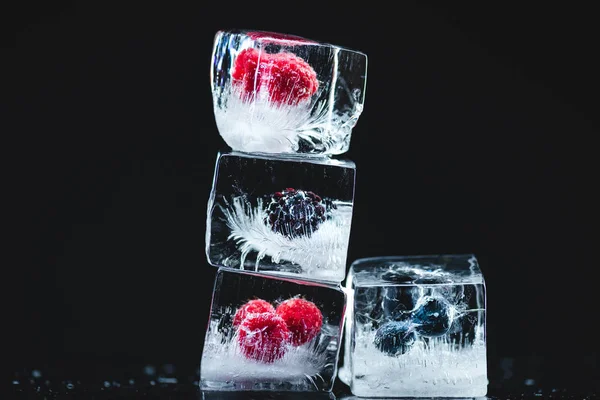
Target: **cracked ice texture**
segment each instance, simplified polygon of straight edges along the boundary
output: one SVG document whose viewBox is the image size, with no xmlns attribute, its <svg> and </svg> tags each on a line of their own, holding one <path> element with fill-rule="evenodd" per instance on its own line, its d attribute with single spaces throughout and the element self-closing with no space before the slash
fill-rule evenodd
<svg viewBox="0 0 600 400">
<path fill-rule="evenodd" d="M 337 369 L 344 318 L 346 299 L 345 293 L 339 285 L 295 280 L 285 278 L 224 269 L 219 269 L 216 276 L 210 313 L 202 355 L 200 375 L 200 385 L 203 390 L 218 391 L 252 390 L 257 391 L 276 391 L 331 392 L 337 373 Z M 290 342 L 285 345 L 283 356 L 267 363 L 246 356 L 239 345 L 239 329 L 233 323 L 236 311 L 248 301 L 254 299 L 262 299 L 276 307 L 290 298 L 302 298 L 315 304 L 322 314 L 322 325 L 318 333 L 309 341 L 300 345 Z"/>
<path fill-rule="evenodd" d="M 358 396 L 379 397 L 483 397 L 487 391 L 486 330 L 486 303 L 484 278 L 474 255 L 458 255 L 379 257 L 360 259 L 352 263 L 345 284 L 348 296 L 344 341 L 344 361 L 339 376 L 350 387 L 353 394 Z M 386 354 L 378 349 L 375 338 L 380 327 L 396 323 L 410 325 L 415 342 L 402 341 L 402 337 L 388 338 L 388 345 L 406 346 L 409 350 L 395 355 Z"/>
<path fill-rule="evenodd" d="M 352 217 L 355 176 L 355 163 L 348 161 L 323 158 L 261 156 L 235 152 L 218 153 L 213 184 L 207 211 L 206 252 L 209 263 L 215 266 L 340 283 L 345 278 L 346 264 Z"/>
<path fill-rule="evenodd" d="M 211 70 L 211 85 L 215 117 L 218 130 L 225 141 L 233 150 L 257 153 L 341 154 L 348 151 L 352 131 L 363 109 L 366 88 L 367 56 L 363 53 L 327 43 L 321 43 L 296 36 L 270 32 L 239 30 L 217 31 L 214 41 Z"/>
</svg>

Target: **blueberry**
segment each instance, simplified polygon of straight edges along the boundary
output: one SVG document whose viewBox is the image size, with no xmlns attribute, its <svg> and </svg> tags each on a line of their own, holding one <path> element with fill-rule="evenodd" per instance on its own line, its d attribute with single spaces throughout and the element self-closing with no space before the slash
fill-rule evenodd
<svg viewBox="0 0 600 400">
<path fill-rule="evenodd" d="M 415 325 L 415 329 L 420 335 L 428 337 L 435 337 L 444 335 L 448 332 L 452 323 L 452 307 L 448 301 L 441 297 L 425 296 L 418 301 L 418 306 L 412 315 L 412 321 Z"/>
<path fill-rule="evenodd" d="M 407 353 L 413 345 L 416 339 L 416 335 L 410 323 L 405 321 L 392 321 L 381 325 L 375 334 L 374 343 L 378 349 L 387 355 L 392 356 L 397 356 Z"/>
</svg>

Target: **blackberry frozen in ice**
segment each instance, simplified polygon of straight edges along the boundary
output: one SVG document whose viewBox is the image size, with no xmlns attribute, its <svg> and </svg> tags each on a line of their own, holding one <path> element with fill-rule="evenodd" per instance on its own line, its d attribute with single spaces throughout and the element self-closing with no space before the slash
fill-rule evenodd
<svg viewBox="0 0 600 400">
<path fill-rule="evenodd" d="M 267 221 L 272 230 L 290 238 L 301 236 L 311 236 L 327 218 L 327 212 L 334 207 L 331 201 L 324 200 L 312 191 L 299 190 L 292 188 L 287 188 L 280 192 L 276 192 L 271 196 L 271 200 L 268 206 L 268 214 Z"/>
<path fill-rule="evenodd" d="M 214 266 L 274 273 L 338 282 L 344 280 L 345 274 L 353 206 L 355 165 L 352 161 L 326 158 L 281 157 L 227 152 L 219 154 L 207 214 L 206 252 L 209 263 Z"/>
</svg>

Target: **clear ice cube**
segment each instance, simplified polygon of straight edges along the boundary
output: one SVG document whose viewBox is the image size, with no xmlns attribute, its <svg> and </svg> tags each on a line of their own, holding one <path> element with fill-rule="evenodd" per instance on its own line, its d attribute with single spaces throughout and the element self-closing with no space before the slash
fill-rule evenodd
<svg viewBox="0 0 600 400">
<path fill-rule="evenodd" d="M 214 111 L 217 127 L 224 140 L 233 150 L 249 152 L 323 154 L 341 154 L 349 149 L 351 133 L 363 109 L 366 84 L 367 56 L 360 52 L 295 36 L 271 32 L 240 30 L 218 31 L 215 36 L 212 56 L 211 77 Z"/>
<path fill-rule="evenodd" d="M 345 293 L 339 285 L 290 279 L 225 269 L 218 269 L 200 367 L 200 389 L 207 391 L 233 391 L 238 390 L 273 391 L 331 392 L 336 375 L 346 301 Z"/>
<path fill-rule="evenodd" d="M 487 393 L 486 323 L 486 300 L 484 279 L 475 255 L 455 255 L 380 257 L 359 259 L 352 264 L 345 284 L 348 296 L 348 307 L 345 326 L 343 366 L 340 370 L 340 379 L 349 385 L 353 395 L 371 397 L 483 397 Z"/>
<path fill-rule="evenodd" d="M 206 238 L 206 252 L 209 263 L 215 266 L 292 276 L 325 281 L 341 282 L 345 277 L 347 255 L 352 216 L 355 178 L 355 166 L 353 162 L 328 158 L 282 157 L 264 157 L 233 152 L 218 153 L 213 185 L 208 206 Z"/>
</svg>

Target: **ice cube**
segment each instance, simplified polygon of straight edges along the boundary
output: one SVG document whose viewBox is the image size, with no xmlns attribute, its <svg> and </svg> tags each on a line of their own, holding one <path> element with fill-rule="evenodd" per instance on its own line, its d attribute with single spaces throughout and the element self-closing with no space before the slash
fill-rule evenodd
<svg viewBox="0 0 600 400">
<path fill-rule="evenodd" d="M 344 341 L 344 354 L 339 376 L 356 396 L 378 397 L 481 397 L 487 394 L 486 323 L 486 300 L 484 279 L 475 256 L 471 254 L 451 255 L 380 257 L 358 259 L 352 263 L 345 284 L 348 296 Z"/>
<path fill-rule="evenodd" d="M 209 320 L 203 349 L 200 372 L 200 389 L 208 391 L 233 391 L 238 390 L 331 392 L 336 375 L 346 301 L 345 293 L 339 285 L 313 281 L 299 280 L 220 268 L 217 272 Z"/>
<path fill-rule="evenodd" d="M 355 168 L 354 162 L 328 158 L 282 157 L 264 157 L 233 152 L 218 153 L 214 179 L 208 207 L 206 238 L 206 252 L 209 263 L 215 266 L 300 277 L 326 281 L 341 282 L 345 277 L 347 255 L 353 207 Z"/>
<path fill-rule="evenodd" d="M 321 154 L 341 154 L 349 149 L 351 133 L 362 111 L 365 97 L 367 58 L 363 53 L 338 46 L 280 33 L 242 30 L 222 30 L 215 35 L 212 57 L 211 77 L 214 111 L 217 127 L 224 140 L 233 150 L 249 152 Z"/>
</svg>

